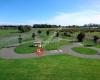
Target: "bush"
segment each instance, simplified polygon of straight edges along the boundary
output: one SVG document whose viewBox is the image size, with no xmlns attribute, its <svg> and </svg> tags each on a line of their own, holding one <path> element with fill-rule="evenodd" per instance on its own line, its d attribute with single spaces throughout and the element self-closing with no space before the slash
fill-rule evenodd
<svg viewBox="0 0 100 80">
<path fill-rule="evenodd" d="M 40 30 L 38 30 L 37 33 L 40 34 L 43 32 Z"/>
<path fill-rule="evenodd" d="M 59 37 L 59 32 L 57 32 L 56 35 L 56 37 Z"/>
<path fill-rule="evenodd" d="M 50 31 L 49 30 L 47 32 L 46 30 L 47 37 L 50 33 Z"/>
<path fill-rule="evenodd" d="M 32 33 L 32 37 L 34 41 L 36 35 L 34 34 L 36 33 Z"/>
<path fill-rule="evenodd" d="M 27 32 L 31 30 L 31 27 L 27 25 L 23 26 L 22 25 L 18 26 L 18 28 L 19 32 L 24 33 L 22 32 Z"/>
<path fill-rule="evenodd" d="M 79 33 L 77 37 L 78 41 L 79 42 L 83 42 L 83 40 L 85 36 L 86 35 L 82 32 L 80 33 Z"/>
</svg>

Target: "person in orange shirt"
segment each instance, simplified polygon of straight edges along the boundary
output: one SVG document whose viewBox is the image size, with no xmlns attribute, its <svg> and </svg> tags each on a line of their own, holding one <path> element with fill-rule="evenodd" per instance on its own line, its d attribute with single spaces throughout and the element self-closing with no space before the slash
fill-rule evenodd
<svg viewBox="0 0 100 80">
<path fill-rule="evenodd" d="M 43 47 L 42 49 L 41 45 L 38 45 L 37 49 L 36 50 L 36 55 L 38 56 L 42 56 L 44 52 Z"/>
</svg>

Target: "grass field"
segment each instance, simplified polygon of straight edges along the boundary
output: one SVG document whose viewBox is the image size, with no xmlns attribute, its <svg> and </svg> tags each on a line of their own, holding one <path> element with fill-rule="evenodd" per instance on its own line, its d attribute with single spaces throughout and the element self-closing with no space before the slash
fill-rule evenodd
<svg viewBox="0 0 100 80">
<path fill-rule="evenodd" d="M 88 59 L 83 59 L 70 56 L 66 55 L 57 55 L 53 56 L 49 56 L 38 58 L 24 59 L 12 60 L 8 60 L 0 59 L 0 80 L 100 80 L 100 60 Z"/>
<path fill-rule="evenodd" d="M 26 33 L 20 33 L 19 34 L 17 30 L 0 30 L 0 48 L 5 47 L 9 45 L 18 43 L 18 38 L 20 34 L 22 35 L 23 41 L 22 39 L 23 42 L 32 40 L 31 34 L 33 33 L 31 31 Z"/>
<path fill-rule="evenodd" d="M 81 42 L 85 45 L 88 45 L 95 46 L 95 43 L 91 40 L 84 40 L 84 42 Z"/>
<path fill-rule="evenodd" d="M 81 54 L 85 54 L 92 55 L 97 53 L 97 51 L 93 49 L 86 48 L 82 47 L 75 47 L 73 48 L 72 49 L 72 50 Z"/>
<path fill-rule="evenodd" d="M 85 41 L 81 43 L 85 46 L 92 46 L 98 48 L 100 48 L 100 44 L 96 44 L 91 40 L 83 40 Z"/>
<path fill-rule="evenodd" d="M 0 57 L 0 80 L 100 80 L 100 60 L 92 59 L 84 59 L 67 55 L 68 54 L 63 54 L 65 55 L 57 55 L 41 57 L 37 58 L 21 59 L 10 59 L 12 60 L 6 59 L 1 59 Z M 0 34 L 0 38 L 2 34 L 2 38 L 0 40 L 0 47 L 6 46 L 11 44 L 18 43 L 18 37 L 19 33 L 17 36 L 16 30 L 13 36 L 11 32 L 13 32 L 14 31 L 3 33 L 6 31 L 2 31 Z M 20 45 L 16 48 L 16 52 L 20 54 L 30 53 L 34 51 L 36 49 L 34 48 L 29 46 L 32 45 L 32 42 L 31 42 Z M 69 42 L 65 40 L 66 38 L 65 36 L 64 40 L 66 41 L 55 41 L 55 43 L 52 39 L 51 43 L 47 44 L 44 48 L 46 50 L 53 50 L 61 48 L 59 47 L 61 46 L 69 44 Z M 22 35 L 23 39 L 23 43 L 24 42 L 32 40 L 31 35 L 34 30 L 32 30 L 32 31 L 28 33 L 23 33 Z M 81 48 L 77 48 L 77 50 L 82 52 L 83 55 L 84 51 L 87 55 L 89 53 L 96 54 L 96 51 L 94 50 L 85 49 Z M 38 36 L 43 39 L 41 40 L 44 41 L 50 36 L 46 36 L 44 33 L 45 33 L 45 29 L 44 32 Z M 92 44 L 90 41 L 90 43 L 88 41 L 84 43 L 88 44 Z M 98 45 L 96 46 L 100 48 L 100 45 Z M 9 37 L 7 37 L 8 35 L 9 33 Z M 95 34 L 97 34 L 96 32 Z M 52 35 L 51 33 L 50 35 Z M 67 39 L 69 39 L 68 37 Z"/>
<path fill-rule="evenodd" d="M 95 46 L 98 48 L 100 48 L 100 45 Z"/>
<path fill-rule="evenodd" d="M 0 30 L 0 37 L 9 36 L 16 34 L 18 34 L 18 30 Z"/>
<path fill-rule="evenodd" d="M 31 53 L 36 51 L 36 47 L 30 47 L 33 43 L 31 41 L 30 43 L 26 43 L 18 46 L 15 48 L 15 52 L 21 54 Z M 48 44 L 44 45 L 46 46 L 42 48 L 45 48 L 43 49 L 47 51 L 50 50 L 56 50 L 60 48 L 61 46 L 69 44 L 70 43 L 64 40 L 61 40 L 57 42 L 52 42 Z"/>
</svg>

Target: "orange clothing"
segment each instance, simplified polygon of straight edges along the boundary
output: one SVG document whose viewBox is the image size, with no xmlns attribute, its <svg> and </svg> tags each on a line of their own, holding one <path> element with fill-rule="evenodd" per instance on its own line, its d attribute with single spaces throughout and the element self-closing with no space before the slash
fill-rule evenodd
<svg viewBox="0 0 100 80">
<path fill-rule="evenodd" d="M 43 50 L 44 52 L 43 48 L 39 47 L 38 47 L 36 51 L 36 55 L 38 56 L 42 56 L 43 54 Z"/>
</svg>

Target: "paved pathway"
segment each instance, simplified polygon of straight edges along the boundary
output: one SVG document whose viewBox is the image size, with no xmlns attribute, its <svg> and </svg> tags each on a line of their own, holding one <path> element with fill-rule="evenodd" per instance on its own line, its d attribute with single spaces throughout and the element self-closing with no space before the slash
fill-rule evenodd
<svg viewBox="0 0 100 80">
<path fill-rule="evenodd" d="M 21 54 L 16 54 L 14 51 L 14 50 L 16 46 L 12 46 L 10 47 L 4 48 L 0 50 L 0 57 L 3 58 L 7 59 L 11 59 L 24 58 L 28 58 L 37 57 L 35 53 Z M 59 50 L 45 51 L 44 50 L 44 55 L 42 56 L 49 55 L 53 55 L 57 54 L 55 55 L 59 54 L 63 54 L 63 51 L 59 49 Z"/>
<path fill-rule="evenodd" d="M 64 50 L 62 51 L 70 55 L 82 58 L 87 58 L 96 59 L 100 59 L 100 54 L 99 56 L 100 52 L 100 49 L 93 47 L 88 47 L 86 48 L 90 48 L 96 50 L 97 50 L 97 54 L 93 55 L 89 55 L 83 54 L 78 53 L 72 50 L 73 47 L 79 47 L 77 46 L 84 47 L 82 44 L 78 43 L 73 43 L 73 44 L 66 46 L 60 47 Z"/>
<path fill-rule="evenodd" d="M 71 48 L 79 46 L 84 46 L 82 44 L 78 43 L 72 43 L 72 44 L 65 46 L 61 47 L 61 49 L 57 50 L 45 51 L 43 56 L 48 55 L 53 55 L 57 54 L 55 55 L 60 54 L 64 54 L 64 53 L 74 56 L 82 58 L 89 58 L 96 59 L 100 59 L 100 55 L 97 55 L 100 54 L 100 49 L 99 49 L 92 47 L 87 47 L 90 48 L 97 50 L 98 52 L 99 53 L 95 55 L 91 55 L 81 54 L 78 53 L 73 51 Z M 14 48 L 17 47 L 13 45 L 10 47 L 1 49 L 0 52 L 0 57 L 3 58 L 8 59 L 12 59 L 25 58 L 29 58 L 36 57 L 36 54 L 35 53 L 25 54 L 17 54 L 14 52 Z"/>
</svg>

